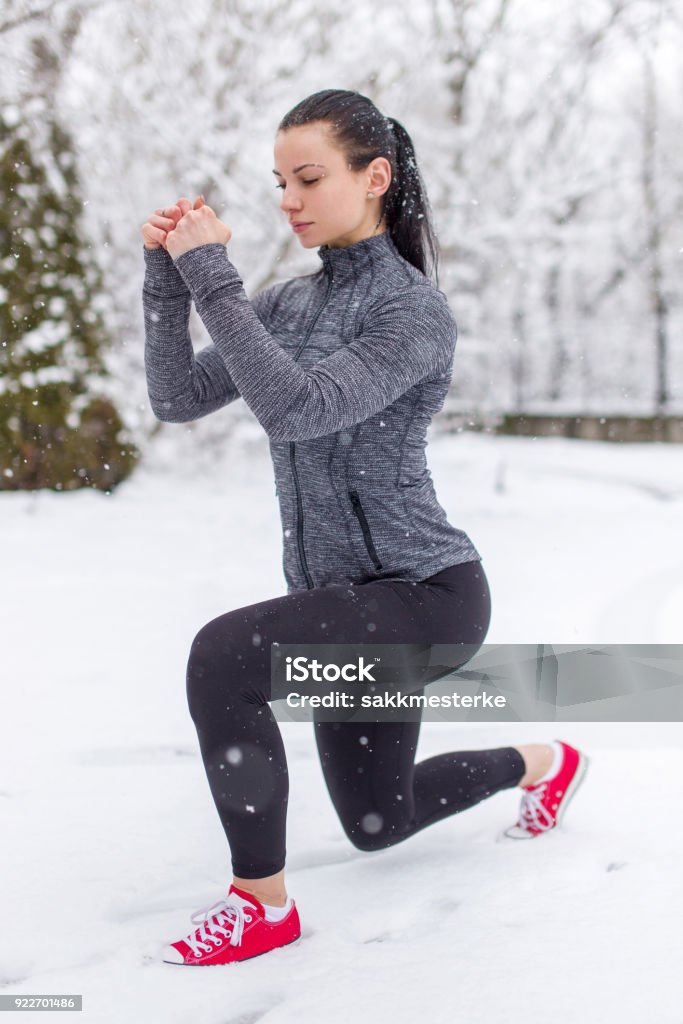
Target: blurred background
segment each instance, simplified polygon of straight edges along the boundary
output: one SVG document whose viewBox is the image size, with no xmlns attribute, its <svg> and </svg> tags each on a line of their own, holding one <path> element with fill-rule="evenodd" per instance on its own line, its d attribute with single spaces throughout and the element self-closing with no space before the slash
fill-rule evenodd
<svg viewBox="0 0 683 1024">
<path fill-rule="evenodd" d="M 405 125 L 415 143 L 441 243 L 440 285 L 450 300 L 460 328 L 452 390 L 437 429 L 647 441 L 683 439 L 683 352 L 680 274 L 682 255 L 683 161 L 681 157 L 683 13 L 675 0 L 428 0 L 367 5 L 341 0 L 322 3 L 267 0 L 197 0 L 189 6 L 172 0 L 5 0 L 0 23 L 0 247 L 0 313 L 2 328 L 0 426 L 1 488 L 113 486 L 133 470 L 136 458 L 210 460 L 230 442 L 252 436 L 256 421 L 242 401 L 201 422 L 180 426 L 155 422 L 147 401 L 143 365 L 141 224 L 157 206 L 202 193 L 234 233 L 229 250 L 250 294 L 273 281 L 318 269 L 317 252 L 303 250 L 279 209 L 270 169 L 277 121 L 306 94 L 328 87 L 357 89 Z M 193 337 L 199 345 L 209 340 L 193 310 Z"/>
</svg>

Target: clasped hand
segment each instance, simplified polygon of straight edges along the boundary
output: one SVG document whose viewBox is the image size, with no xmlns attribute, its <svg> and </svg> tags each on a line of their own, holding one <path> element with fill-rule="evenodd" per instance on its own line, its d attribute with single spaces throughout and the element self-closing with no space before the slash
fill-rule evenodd
<svg viewBox="0 0 683 1024">
<path fill-rule="evenodd" d="M 147 248 L 164 247 L 174 259 L 186 252 L 201 245 L 212 243 L 226 244 L 232 236 L 231 229 L 218 218 L 212 208 L 206 205 L 202 195 L 195 200 L 194 208 L 185 196 L 172 206 L 156 210 L 142 227 L 144 243 Z"/>
</svg>

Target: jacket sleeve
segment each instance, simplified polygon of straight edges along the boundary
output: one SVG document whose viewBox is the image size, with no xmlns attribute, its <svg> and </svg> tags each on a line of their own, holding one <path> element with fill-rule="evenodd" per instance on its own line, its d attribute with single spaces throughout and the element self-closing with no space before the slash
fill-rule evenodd
<svg viewBox="0 0 683 1024">
<path fill-rule="evenodd" d="M 198 312 L 236 387 L 272 440 L 303 440 L 327 435 L 361 422 L 387 407 L 419 381 L 435 375 L 450 375 L 457 336 L 457 326 L 444 293 L 428 284 L 410 286 L 377 303 L 366 312 L 362 335 L 305 371 L 284 350 L 261 323 L 245 295 L 238 272 L 229 260 L 224 244 L 211 243 L 192 248 L 175 259 L 175 265 L 190 290 Z"/>
<path fill-rule="evenodd" d="M 153 412 L 159 420 L 178 423 L 195 420 L 221 408 L 240 397 L 239 392 L 214 344 L 209 344 L 198 352 L 194 352 L 189 331 L 189 321 L 192 298 L 189 290 L 168 252 L 164 248 L 150 249 L 144 247 L 145 274 L 142 295 L 145 332 L 144 360 L 148 393 Z M 257 294 L 251 301 L 256 317 L 261 316 L 265 322 L 272 292 L 276 285 Z"/>
</svg>

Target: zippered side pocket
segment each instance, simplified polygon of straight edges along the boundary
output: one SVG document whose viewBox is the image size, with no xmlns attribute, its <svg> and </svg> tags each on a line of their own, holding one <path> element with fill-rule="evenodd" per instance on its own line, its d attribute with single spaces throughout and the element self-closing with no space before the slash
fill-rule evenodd
<svg viewBox="0 0 683 1024">
<path fill-rule="evenodd" d="M 359 498 L 358 492 L 353 489 L 348 492 L 352 503 L 354 511 L 359 521 L 363 534 L 365 544 L 368 552 L 374 564 L 377 569 L 382 569 L 382 564 L 375 548 L 369 526 Z"/>
</svg>

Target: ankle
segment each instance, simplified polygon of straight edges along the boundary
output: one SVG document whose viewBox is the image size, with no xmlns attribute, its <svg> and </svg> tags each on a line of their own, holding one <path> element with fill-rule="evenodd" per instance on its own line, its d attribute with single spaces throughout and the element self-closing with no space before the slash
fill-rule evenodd
<svg viewBox="0 0 683 1024">
<path fill-rule="evenodd" d="M 522 757 L 526 768 L 525 773 L 517 785 L 521 787 L 532 785 L 546 774 L 552 765 L 554 756 L 554 749 L 552 745 L 544 744 L 529 744 L 516 748 Z"/>
<path fill-rule="evenodd" d="M 288 895 L 284 889 L 267 891 L 249 886 L 235 881 L 234 883 L 238 888 L 255 896 L 260 902 L 269 906 L 278 907 L 282 908 L 287 904 Z"/>
</svg>

